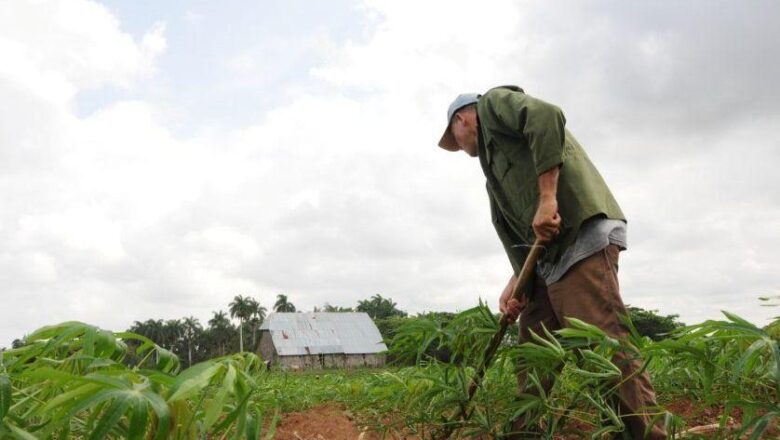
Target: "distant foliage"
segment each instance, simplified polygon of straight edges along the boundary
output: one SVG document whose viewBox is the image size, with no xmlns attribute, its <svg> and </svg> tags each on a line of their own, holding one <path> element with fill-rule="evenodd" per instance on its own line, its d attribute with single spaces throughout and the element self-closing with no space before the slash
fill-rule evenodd
<svg viewBox="0 0 780 440">
<path fill-rule="evenodd" d="M 777 341 L 780 340 L 780 316 L 771 323 L 765 327 L 765 331 L 766 331 L 768 335 Z"/>
<path fill-rule="evenodd" d="M 767 325 L 765 329 L 772 338 L 776 340 L 780 340 L 780 316 L 776 316 L 773 322 Z M 780 294 L 775 296 L 761 297 L 758 299 L 763 302 L 762 306 L 767 307 L 776 307 L 780 306 Z"/>
<path fill-rule="evenodd" d="M 275 303 L 274 304 L 273 308 L 275 312 L 285 313 L 296 312 L 296 308 L 294 304 L 290 302 L 287 296 L 282 294 L 279 294 Z"/>
<path fill-rule="evenodd" d="M 349 307 L 335 306 L 328 303 L 325 303 L 321 310 L 323 312 L 332 312 L 330 313 L 337 312 L 337 313 L 344 312 L 353 312 L 354 310 L 353 308 Z M 319 310 L 314 310 L 317 311 Z"/>
<path fill-rule="evenodd" d="M 385 319 L 396 316 L 401 317 L 406 316 L 407 313 L 397 308 L 397 304 L 389 298 L 384 298 L 381 294 L 377 294 L 368 299 L 359 301 L 355 310 L 358 312 L 365 312 L 373 319 Z"/>
<path fill-rule="evenodd" d="M 667 336 L 676 329 L 684 326 L 684 323 L 678 321 L 679 315 L 675 314 L 671 315 L 659 315 L 657 310 L 647 310 L 637 307 L 627 307 L 630 317 L 637 331 L 640 335 L 648 337 L 657 342 Z"/>
</svg>

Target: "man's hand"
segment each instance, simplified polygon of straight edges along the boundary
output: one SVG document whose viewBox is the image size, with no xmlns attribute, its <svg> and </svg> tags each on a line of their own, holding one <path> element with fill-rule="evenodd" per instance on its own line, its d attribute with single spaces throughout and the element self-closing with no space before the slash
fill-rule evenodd
<svg viewBox="0 0 780 440">
<path fill-rule="evenodd" d="M 499 300 L 499 310 L 506 318 L 510 324 L 515 322 L 527 304 L 527 300 L 524 294 L 519 302 L 513 296 L 514 289 L 517 279 L 513 274 L 503 291 Z"/>
<path fill-rule="evenodd" d="M 546 242 L 555 238 L 559 234 L 561 223 L 561 218 L 558 212 L 557 193 L 557 186 L 559 174 L 559 167 L 555 167 L 543 173 L 538 178 L 539 194 L 539 205 L 532 224 L 536 237 L 541 240 Z"/>
<path fill-rule="evenodd" d="M 561 218 L 558 212 L 558 207 L 557 200 L 553 197 L 540 198 L 540 202 L 532 224 L 536 237 L 542 241 L 547 242 L 555 238 L 558 234 L 560 230 Z"/>
</svg>

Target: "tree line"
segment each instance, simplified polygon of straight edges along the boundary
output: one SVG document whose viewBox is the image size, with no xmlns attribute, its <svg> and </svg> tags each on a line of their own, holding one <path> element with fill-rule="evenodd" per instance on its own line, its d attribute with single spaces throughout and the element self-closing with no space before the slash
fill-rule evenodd
<svg viewBox="0 0 780 440">
<path fill-rule="evenodd" d="M 179 319 L 150 319 L 143 321 L 135 321 L 128 331 L 148 337 L 159 345 L 178 355 L 185 367 L 213 358 L 233 353 L 246 351 L 257 352 L 259 344 L 258 330 L 267 316 L 268 309 L 252 296 L 236 295 L 225 310 L 214 311 L 204 326 L 197 317 L 189 316 Z M 313 308 L 312 312 L 365 312 L 373 319 L 385 341 L 391 340 L 399 327 L 409 320 L 434 318 L 445 325 L 456 314 L 448 312 L 429 312 L 412 316 L 400 309 L 392 299 L 376 294 L 369 298 L 358 301 L 355 307 L 345 307 L 327 303 Z M 640 334 L 656 339 L 683 324 L 677 320 L 678 315 L 660 315 L 654 310 L 647 310 L 636 307 L 628 307 L 630 318 Z M 295 312 L 299 311 L 286 295 L 278 294 L 271 310 L 275 312 Z M 25 344 L 23 338 L 12 341 L 14 348 Z"/>
<path fill-rule="evenodd" d="M 148 337 L 163 347 L 177 354 L 185 367 L 208 359 L 236 352 L 250 351 L 257 352 L 259 343 L 258 330 L 267 316 L 268 309 L 260 304 L 258 300 L 250 296 L 236 295 L 228 305 L 227 311 L 222 310 L 214 311 L 204 327 L 196 317 L 190 316 L 179 319 L 149 319 L 145 321 L 135 321 L 128 331 Z M 358 301 L 355 307 L 336 306 L 326 303 L 320 307 L 314 307 L 313 312 L 366 312 L 373 320 L 381 320 L 393 317 L 406 317 L 407 313 L 397 308 L 397 304 L 390 299 L 378 294 L 367 299 Z M 272 308 L 274 312 L 287 313 L 299 311 L 286 295 L 279 294 Z M 238 321 L 235 325 L 231 319 Z"/>
</svg>

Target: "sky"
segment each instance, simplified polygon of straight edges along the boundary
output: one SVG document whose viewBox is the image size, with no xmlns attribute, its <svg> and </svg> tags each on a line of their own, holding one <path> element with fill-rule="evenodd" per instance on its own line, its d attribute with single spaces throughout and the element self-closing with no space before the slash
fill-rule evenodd
<svg viewBox="0 0 780 440">
<path fill-rule="evenodd" d="M 627 216 L 629 249 L 620 255 L 620 288 L 626 304 L 675 315 L 688 324 L 721 317 L 724 309 L 764 326 L 780 309 L 762 306 L 759 296 L 780 295 L 780 86 L 780 3 L 772 1 L 726 1 L 655 2 L 437 1 L 343 0 L 323 2 L 287 1 L 0 1 L 0 347 L 43 326 L 73 319 L 120 331 L 137 321 L 195 316 L 204 322 L 238 295 L 250 295 L 267 308 L 283 293 L 302 311 L 325 304 L 354 306 L 357 301 L 380 293 L 408 312 L 467 310 L 483 298 L 494 308 L 511 270 L 490 221 L 484 176 L 476 159 L 437 148 L 449 104 L 458 93 L 484 91 L 502 84 L 518 84 L 529 94 L 562 107 L 570 128 L 604 177 Z"/>
</svg>

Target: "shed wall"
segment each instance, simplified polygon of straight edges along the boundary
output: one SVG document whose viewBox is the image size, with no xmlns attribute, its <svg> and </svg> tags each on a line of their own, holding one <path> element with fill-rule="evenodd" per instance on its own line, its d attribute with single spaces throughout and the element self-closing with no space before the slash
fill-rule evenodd
<svg viewBox="0 0 780 440">
<path fill-rule="evenodd" d="M 295 370 L 310 369 L 357 368 L 366 367 L 380 367 L 385 365 L 385 353 L 373 354 L 331 354 L 277 356 L 272 362 L 284 368 Z"/>
<path fill-rule="evenodd" d="M 274 346 L 272 338 L 269 331 L 265 330 L 261 332 L 260 342 L 258 350 L 263 361 L 267 361 L 271 363 L 276 363 L 276 350 Z"/>
</svg>

